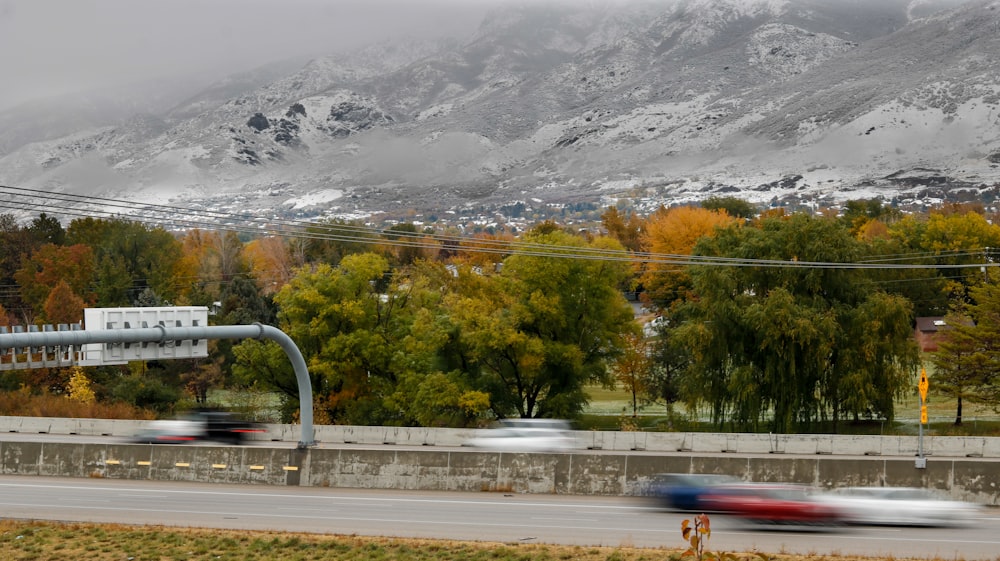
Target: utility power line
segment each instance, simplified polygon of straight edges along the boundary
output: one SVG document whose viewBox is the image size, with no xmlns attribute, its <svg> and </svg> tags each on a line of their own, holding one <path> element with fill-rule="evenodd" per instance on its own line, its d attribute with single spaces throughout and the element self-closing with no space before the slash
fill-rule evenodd
<svg viewBox="0 0 1000 561">
<path fill-rule="evenodd" d="M 257 236 L 268 235 L 296 239 L 384 245 L 390 246 L 504 255 L 514 254 L 541 257 L 583 259 L 674 266 L 691 266 L 770 267 L 824 269 L 960 269 L 997 266 L 990 262 L 968 263 L 942 263 L 937 260 L 988 256 L 990 248 L 884 256 L 856 262 L 832 262 L 739 258 L 606 250 L 597 248 L 553 245 L 510 240 L 486 239 L 437 233 L 378 230 L 364 226 L 272 218 L 267 219 L 251 214 L 237 214 L 156 204 L 138 204 L 132 201 L 81 195 L 45 192 L 40 190 L 0 185 L 0 202 L 13 209 L 84 218 L 123 219 L 161 227 L 171 225 L 180 229 L 205 229 L 229 231 Z"/>
</svg>

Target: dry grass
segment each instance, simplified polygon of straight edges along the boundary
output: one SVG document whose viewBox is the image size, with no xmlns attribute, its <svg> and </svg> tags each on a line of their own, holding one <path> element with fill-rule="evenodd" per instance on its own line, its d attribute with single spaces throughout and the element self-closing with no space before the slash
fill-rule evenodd
<svg viewBox="0 0 1000 561">
<path fill-rule="evenodd" d="M 131 405 L 123 403 L 106 404 L 102 403 L 86 403 L 74 400 L 61 395 L 43 394 L 38 395 L 23 391 L 0 392 L 0 411 L 9 416 L 80 418 L 111 419 L 141 419 L 146 420 L 156 418 L 153 412 L 137 408 Z"/>
<path fill-rule="evenodd" d="M 677 561 L 681 558 L 681 549 L 621 547 L 591 547 L 509 543 L 467 542 L 438 540 L 375 538 L 297 533 L 158 527 L 136 527 L 123 525 L 63 523 L 11 520 L 0 520 L 0 561 L 144 561 L 148 560 L 167 561 L 205 560 L 258 561 L 271 560 L 294 561 L 353 561 L 357 560 L 398 561 Z M 781 554 L 766 559 L 777 561 L 875 561 L 871 559 L 831 555 L 812 555 L 796 556 Z M 761 560 L 760 554 L 737 555 L 736 559 Z M 894 557 L 891 561 L 906 561 Z"/>
</svg>

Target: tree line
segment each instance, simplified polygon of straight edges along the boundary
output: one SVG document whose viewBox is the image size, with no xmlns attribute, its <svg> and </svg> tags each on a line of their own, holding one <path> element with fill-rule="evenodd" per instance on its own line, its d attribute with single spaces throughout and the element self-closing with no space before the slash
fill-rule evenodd
<svg viewBox="0 0 1000 561">
<path fill-rule="evenodd" d="M 995 365 L 1000 361 L 999 295 L 988 277 L 992 247 L 1000 247 L 1000 230 L 982 209 L 950 205 L 906 215 L 879 201 L 851 201 L 837 213 L 763 210 L 736 198 L 711 198 L 696 206 L 677 206 L 642 217 L 624 207 L 607 207 L 600 226 L 583 230 L 544 221 L 523 232 L 499 231 L 470 236 L 404 223 L 365 236 L 358 225 L 334 220 L 316 223 L 284 235 L 250 235 L 223 230 L 171 230 L 122 218 L 76 218 L 66 224 L 44 213 L 22 224 L 9 214 L 0 214 L 0 325 L 80 322 L 84 307 L 210 305 L 214 324 L 266 323 L 286 331 L 302 350 L 312 377 L 316 423 L 424 426 L 474 426 L 503 417 L 579 417 L 588 402 L 587 385 L 622 386 L 631 394 L 633 413 L 650 406 L 704 413 L 717 427 L 735 430 L 803 431 L 867 419 L 893 419 L 895 401 L 913 388 L 922 358 L 912 333 L 916 316 L 944 316 L 950 326 L 933 361 L 932 392 L 995 405 L 1000 383 Z M 185 403 L 206 404 L 211 388 L 252 388 L 280 395 L 280 421 L 294 421 L 299 405 L 295 377 L 285 355 L 273 342 L 213 342 L 207 359 L 152 362 L 123 366 L 0 372 L 0 390 L 129 405 L 167 416 Z M 625 295 L 637 295 L 656 320 L 643 327 Z"/>
</svg>

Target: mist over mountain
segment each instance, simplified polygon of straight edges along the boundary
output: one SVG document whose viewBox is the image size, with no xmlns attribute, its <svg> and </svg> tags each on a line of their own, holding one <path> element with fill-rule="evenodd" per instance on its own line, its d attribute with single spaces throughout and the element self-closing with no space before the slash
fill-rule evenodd
<svg viewBox="0 0 1000 561">
<path fill-rule="evenodd" d="M 660 0 L 505 3 L 490 12 L 467 40 L 392 40 L 354 51 L 227 77 L 202 90 L 175 97 L 168 108 L 141 96 L 127 115 L 86 110 L 67 101 L 60 113 L 0 113 L 0 185 L 201 207 L 355 216 L 396 208 L 426 212 L 523 201 L 608 203 L 624 196 L 647 208 L 729 194 L 762 204 L 823 205 L 876 196 L 907 205 L 969 199 L 992 203 L 1000 183 L 1000 38 L 1000 0 Z"/>
</svg>

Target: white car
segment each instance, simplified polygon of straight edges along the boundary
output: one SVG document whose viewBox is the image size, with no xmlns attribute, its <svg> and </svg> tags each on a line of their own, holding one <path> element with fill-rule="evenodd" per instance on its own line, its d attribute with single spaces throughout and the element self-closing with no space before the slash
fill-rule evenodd
<svg viewBox="0 0 1000 561">
<path fill-rule="evenodd" d="M 577 442 L 571 431 L 571 426 L 567 421 L 551 419 L 506 419 L 498 422 L 497 427 L 485 431 L 479 436 L 469 439 L 464 444 L 468 446 L 493 451 L 528 452 L 557 452 L 570 450 L 579 447 Z"/>
<path fill-rule="evenodd" d="M 969 524 L 980 514 L 978 505 L 966 502 L 944 499 L 928 489 L 904 487 L 851 487 L 838 489 L 817 496 L 818 500 L 839 510 L 847 523 L 862 525 L 929 526 L 960 526 Z"/>
</svg>

